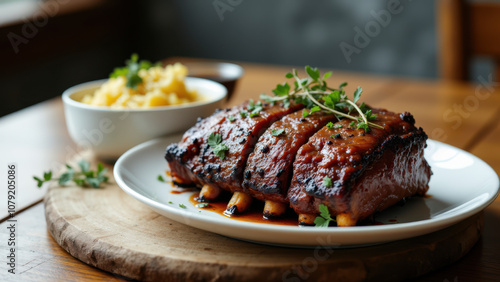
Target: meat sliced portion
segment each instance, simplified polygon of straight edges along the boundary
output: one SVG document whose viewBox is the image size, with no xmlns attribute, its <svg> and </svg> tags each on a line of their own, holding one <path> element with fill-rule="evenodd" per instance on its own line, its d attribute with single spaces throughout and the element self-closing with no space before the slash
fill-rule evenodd
<svg viewBox="0 0 500 282">
<path fill-rule="evenodd" d="M 432 173 L 423 156 L 427 136 L 422 129 L 414 126 L 415 121 L 409 113 L 398 114 L 383 110 L 374 110 L 372 112 L 378 116 L 374 123 L 384 126 L 384 129 L 371 128 L 369 134 L 362 129 L 351 128 L 349 119 L 344 119 L 337 123 L 341 128 L 329 129 L 325 127 L 312 136 L 307 144 L 303 145 L 297 153 L 293 166 L 293 177 L 288 194 L 288 199 L 292 208 L 309 223 L 319 214 L 319 204 L 327 205 L 331 215 L 337 217 L 338 226 L 350 226 L 374 213 L 385 209 L 406 197 L 425 194 L 428 189 L 428 183 Z"/>
<path fill-rule="evenodd" d="M 277 121 L 269 128 L 262 135 L 255 146 L 255 150 L 250 154 L 244 174 L 243 186 L 246 192 L 261 200 L 268 200 L 283 203 L 289 203 L 286 198 L 292 174 L 292 166 L 296 153 L 303 144 L 307 142 L 310 137 L 329 122 L 336 122 L 337 118 L 332 114 L 328 114 L 324 112 L 316 112 L 310 116 L 303 118 L 302 110 L 288 115 Z"/>
<path fill-rule="evenodd" d="M 249 154 L 251 153 L 258 138 L 272 123 L 290 113 L 302 109 L 302 105 L 291 105 L 287 109 L 280 105 L 262 104 L 262 110 L 254 117 L 249 116 L 249 103 L 220 111 L 209 117 L 200 121 L 193 127 L 186 132 L 180 144 L 172 144 L 167 148 L 165 157 L 169 164 L 174 182 L 199 186 L 210 184 L 225 190 L 233 191 L 241 189 L 243 171 Z M 213 149 L 208 143 L 208 138 L 212 134 L 220 134 L 223 144 L 227 146 L 228 150 L 224 151 L 224 159 L 216 155 Z M 246 112 L 246 116 L 240 114 Z"/>
<path fill-rule="evenodd" d="M 209 150 L 207 141 L 213 127 L 219 126 L 221 123 L 226 122 L 228 117 L 231 116 L 235 117 L 239 115 L 240 112 L 245 110 L 247 103 L 244 104 L 222 110 L 218 110 L 212 115 L 206 119 L 199 118 L 196 124 L 184 133 L 182 140 L 178 144 L 176 143 L 170 144 L 166 149 L 165 157 L 168 163 L 174 184 L 182 187 L 187 186 L 194 186 L 202 184 L 202 180 L 193 173 L 194 169 L 201 164 L 197 161 L 202 154 L 202 150 Z"/>
</svg>

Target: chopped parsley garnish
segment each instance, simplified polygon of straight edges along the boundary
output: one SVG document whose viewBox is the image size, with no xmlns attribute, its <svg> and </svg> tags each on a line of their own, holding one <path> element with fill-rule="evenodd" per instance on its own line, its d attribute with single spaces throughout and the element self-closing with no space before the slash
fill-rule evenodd
<svg viewBox="0 0 500 282">
<path fill-rule="evenodd" d="M 245 111 L 240 112 L 240 116 L 241 115 L 244 117 L 248 116 L 253 117 L 259 116 L 260 113 L 263 109 L 262 102 L 260 101 L 259 100 L 256 104 L 251 98 L 247 107 L 247 110 Z M 245 114 L 242 114 L 243 113 Z"/>
<path fill-rule="evenodd" d="M 208 143 L 210 147 L 211 146 L 213 151 L 217 156 L 223 160 L 224 160 L 225 156 L 225 151 L 229 150 L 229 149 L 226 145 L 222 143 L 222 137 L 220 134 L 216 133 L 211 133 L 208 139 Z"/>
<path fill-rule="evenodd" d="M 160 65 L 160 63 L 153 64 L 147 60 L 143 60 L 139 61 L 139 56 L 135 53 L 131 55 L 131 59 L 126 61 L 126 66 L 124 67 L 115 68 L 114 71 L 110 74 L 110 78 L 116 78 L 121 76 L 125 77 L 127 81 L 126 86 L 133 89 L 137 89 L 137 86 L 143 82 L 142 78 L 139 75 L 139 71 L 143 69 L 148 69 L 154 66 Z"/>
<path fill-rule="evenodd" d="M 179 204 L 179 207 L 184 209 L 188 208 L 183 204 Z"/>
<path fill-rule="evenodd" d="M 361 128 L 365 130 L 365 132 L 369 132 L 370 130 L 369 126 L 367 126 L 369 125 L 363 122 L 358 122 L 358 125 L 357 123 L 356 128 L 360 129 Z"/>
<path fill-rule="evenodd" d="M 327 176 L 325 176 L 323 180 L 323 185 L 328 188 L 331 187 L 332 187 L 333 184 L 331 178 L 330 178 Z"/>
<path fill-rule="evenodd" d="M 52 171 L 45 172 L 43 175 L 43 178 L 33 176 L 33 180 L 37 181 L 37 186 L 40 187 L 45 183 L 53 180 L 57 180 L 59 185 L 62 186 L 71 181 L 73 181 L 77 186 L 99 188 L 101 183 L 109 181 L 107 175 L 106 177 L 107 170 L 102 163 L 98 163 L 96 171 L 90 170 L 90 162 L 82 160 L 77 163 L 81 171 L 75 171 L 74 168 L 67 164 L 66 165 L 67 171 L 62 174 L 59 178 L 53 178 Z"/>
<path fill-rule="evenodd" d="M 335 222 L 335 219 L 331 218 L 328 208 L 323 204 L 321 204 L 319 205 L 320 215 L 315 218 L 314 222 L 316 227 L 328 227 L 330 222 L 332 221 Z"/>
<path fill-rule="evenodd" d="M 335 129 L 342 128 L 342 125 L 340 124 L 335 124 L 332 122 L 330 122 L 326 125 L 328 129 Z"/>
<path fill-rule="evenodd" d="M 162 175 L 158 175 L 157 180 L 161 182 L 165 182 L 165 181 Z"/>
<path fill-rule="evenodd" d="M 228 116 L 228 120 L 231 122 L 233 122 L 237 119 L 233 116 Z"/>
<path fill-rule="evenodd" d="M 280 135 L 285 133 L 285 129 L 272 129 L 271 133 L 273 134 L 271 135 L 278 137 L 276 136 L 280 136 Z"/>
<path fill-rule="evenodd" d="M 321 111 L 321 108 L 319 106 L 315 106 L 311 108 L 309 112 L 306 112 L 308 111 L 304 109 L 303 112 L 303 116 L 304 118 L 309 116 L 315 112 L 320 111 Z"/>
</svg>

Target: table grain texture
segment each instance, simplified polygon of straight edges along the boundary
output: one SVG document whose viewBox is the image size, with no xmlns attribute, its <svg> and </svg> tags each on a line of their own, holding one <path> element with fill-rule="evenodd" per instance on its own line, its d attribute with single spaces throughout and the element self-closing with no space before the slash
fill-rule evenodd
<svg viewBox="0 0 500 282">
<path fill-rule="evenodd" d="M 90 266 L 72 257 L 55 242 L 47 230 L 42 200 L 46 187 L 39 189 L 31 177 L 49 169 L 57 169 L 79 150 L 67 134 L 61 98 L 56 98 L 0 118 L 0 154 L 2 162 L 2 182 L 7 179 L 7 164 L 16 163 L 18 184 L 16 202 L 17 238 L 17 264 L 15 276 L 7 273 L 6 258 L 8 251 L 8 221 L 6 183 L 1 183 L 0 208 L 0 251 L 0 281 L 128 281 L 127 277 L 120 277 Z M 375 107 L 381 107 L 396 111 L 409 111 L 414 115 L 418 126 L 423 127 L 430 138 L 467 150 L 485 161 L 499 174 L 500 170 L 500 89 L 497 82 L 492 82 L 490 77 L 482 78 L 483 83 L 473 84 L 423 80 L 334 71 L 328 82 L 334 85 L 344 81 L 349 82 L 348 93 L 352 93 L 358 85 L 363 87 L 362 100 Z M 484 212 L 484 230 L 481 238 L 468 254 L 455 263 L 416 279 L 418 281 L 497 281 L 500 273 L 500 201 L 496 199 Z M 244 63 L 238 63 L 246 69 L 228 105 L 238 104 L 250 98 L 257 99 L 262 92 L 270 94 L 275 85 L 285 80 L 284 75 L 292 67 Z M 171 58 L 167 62 L 197 60 L 184 58 Z"/>
</svg>

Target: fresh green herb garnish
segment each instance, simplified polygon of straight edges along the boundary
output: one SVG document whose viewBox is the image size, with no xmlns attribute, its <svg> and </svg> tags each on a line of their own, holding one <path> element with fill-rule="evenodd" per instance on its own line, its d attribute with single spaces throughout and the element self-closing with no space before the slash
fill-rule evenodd
<svg viewBox="0 0 500 282">
<path fill-rule="evenodd" d="M 247 115 L 251 117 L 255 117 L 258 116 L 263 109 L 261 100 L 256 103 L 251 99 L 250 98 L 249 105 L 248 104 L 247 109 L 245 112 L 246 115 L 244 117 Z"/>
<path fill-rule="evenodd" d="M 165 182 L 165 181 L 162 175 L 158 175 L 157 180 L 161 182 Z"/>
<path fill-rule="evenodd" d="M 173 204 L 173 202 L 171 201 L 169 201 L 168 204 Z"/>
<path fill-rule="evenodd" d="M 323 185 L 328 188 L 331 187 L 332 187 L 333 184 L 331 178 L 330 178 L 327 176 L 325 176 L 323 180 Z"/>
<path fill-rule="evenodd" d="M 244 110 L 240 112 L 241 117 L 245 117 L 244 118 L 248 116 L 249 115 L 248 111 Z"/>
<path fill-rule="evenodd" d="M 342 128 L 342 125 L 340 124 L 334 124 L 333 122 L 329 122 L 327 125 L 327 128 L 330 129 L 335 129 Z"/>
<path fill-rule="evenodd" d="M 249 116 L 252 117 L 254 117 L 259 116 L 260 110 L 258 111 L 254 111 L 250 112 Z"/>
<path fill-rule="evenodd" d="M 109 181 L 106 175 L 108 169 L 104 167 L 102 163 L 98 163 L 97 167 L 97 171 L 90 170 L 90 163 L 84 160 L 82 160 L 77 163 L 81 171 L 75 171 L 74 168 L 69 165 L 66 165 L 67 171 L 62 174 L 59 178 L 52 178 L 52 171 L 45 172 L 42 179 L 33 175 L 33 179 L 37 182 L 37 186 L 40 187 L 46 182 L 53 181 L 57 180 L 59 185 L 62 186 L 69 182 L 69 181 L 73 181 L 76 185 L 84 187 L 89 187 L 99 188 L 101 183 Z"/>
<path fill-rule="evenodd" d="M 160 63 L 153 64 L 147 60 L 143 60 L 139 61 L 139 56 L 135 53 L 131 55 L 131 59 L 126 61 L 126 66 L 124 67 L 115 68 L 113 72 L 110 74 L 110 78 L 116 78 L 121 76 L 125 77 L 127 81 L 126 86 L 133 89 L 137 89 L 138 85 L 143 82 L 142 78 L 138 75 L 140 70 L 144 69 L 148 69 L 154 66 L 160 65 Z"/>
<path fill-rule="evenodd" d="M 325 81 L 332 73 L 328 72 L 321 76 L 320 71 L 316 68 L 312 68 L 306 65 L 305 70 L 308 76 L 305 78 L 299 78 L 295 69 L 284 76 L 287 78 L 294 79 L 294 89 L 293 91 L 288 83 L 278 84 L 274 90 L 272 90 L 275 96 L 261 95 L 261 99 L 271 103 L 282 101 L 285 105 L 289 105 L 290 101 L 294 101 L 296 103 L 305 105 L 308 110 L 303 110 L 303 117 L 307 117 L 316 111 L 323 110 L 335 114 L 339 119 L 346 118 L 353 120 L 355 122 L 367 125 L 361 125 L 357 128 L 362 128 L 366 131 L 371 127 L 383 129 L 383 127 L 369 121 L 375 118 L 372 114 L 367 112 L 368 108 L 363 102 L 360 107 L 357 104 L 363 91 L 361 87 L 357 88 L 354 93 L 354 99 L 351 101 L 347 96 L 343 88 L 348 84 L 345 82 L 341 83 L 337 89 L 330 88 Z M 357 116 L 350 114 L 354 110 L 358 112 Z M 353 129 L 357 126 L 353 124 Z"/>
<path fill-rule="evenodd" d="M 321 108 L 319 106 L 315 106 L 311 108 L 309 112 L 306 112 L 308 111 L 304 109 L 303 112 L 303 116 L 304 118 L 309 116 L 315 112 L 320 111 L 321 111 Z"/>
<path fill-rule="evenodd" d="M 332 221 L 335 222 L 335 219 L 331 218 L 328 208 L 323 204 L 320 204 L 319 207 L 320 212 L 320 216 L 317 216 L 314 221 L 316 227 L 328 227 L 330 222 Z"/>
<path fill-rule="evenodd" d="M 208 203 L 200 203 L 195 206 L 199 208 L 204 208 L 208 206 Z"/>
<path fill-rule="evenodd" d="M 179 207 L 184 209 L 187 208 L 184 204 L 179 204 Z"/>
<path fill-rule="evenodd" d="M 285 133 L 285 129 L 272 129 L 271 133 L 272 135 L 277 137 L 278 136 L 279 136 L 284 133 Z"/>
<path fill-rule="evenodd" d="M 354 121 L 352 121 L 349 125 L 350 128 L 355 128 L 355 124 L 356 125 Z"/>
<path fill-rule="evenodd" d="M 228 120 L 231 122 L 233 122 L 237 119 L 233 116 L 228 116 Z"/>
<path fill-rule="evenodd" d="M 229 150 L 229 149 L 226 145 L 222 143 L 222 137 L 220 134 L 216 133 L 211 133 L 208 139 L 208 145 L 212 147 L 213 151 L 217 156 L 223 160 L 224 160 L 225 156 L 225 151 Z"/>
</svg>

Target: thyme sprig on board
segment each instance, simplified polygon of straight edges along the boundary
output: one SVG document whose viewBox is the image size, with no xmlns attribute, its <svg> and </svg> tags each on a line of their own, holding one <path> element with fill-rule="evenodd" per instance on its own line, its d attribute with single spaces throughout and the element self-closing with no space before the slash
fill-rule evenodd
<svg viewBox="0 0 500 282">
<path fill-rule="evenodd" d="M 303 116 L 306 117 L 315 112 L 320 111 L 325 111 L 333 113 L 340 119 L 347 118 L 357 122 L 356 128 L 362 128 L 368 133 L 371 127 L 383 129 L 385 128 L 369 121 L 376 120 L 376 115 L 372 114 L 370 108 L 363 103 L 357 104 L 363 91 L 361 87 L 357 87 L 355 91 L 353 100 L 350 100 L 345 92 L 344 88 L 348 84 L 345 82 L 341 83 L 337 89 L 328 86 L 326 80 L 331 76 L 332 72 L 328 72 L 321 76 L 319 69 L 306 66 L 305 69 L 308 77 L 300 79 L 295 68 L 284 76 L 289 79 L 294 79 L 294 89 L 292 90 L 290 84 L 287 82 L 277 85 L 273 92 L 275 96 L 261 95 L 262 100 L 272 103 L 279 101 L 283 102 L 286 108 L 290 105 L 290 101 L 300 104 L 304 104 L 307 109 L 303 111 Z M 357 112 L 357 115 L 352 115 L 353 110 Z"/>
<path fill-rule="evenodd" d="M 57 181 L 60 186 L 64 185 L 71 181 L 75 183 L 77 186 L 99 188 L 101 184 L 108 181 L 108 176 L 106 176 L 107 170 L 102 163 L 98 163 L 96 171 L 90 169 L 90 163 L 85 160 L 81 160 L 77 163 L 81 171 L 76 171 L 71 165 L 66 164 L 67 171 L 61 174 L 59 178 L 53 178 L 53 174 L 52 171 L 44 172 L 43 177 L 32 176 L 37 183 L 37 187 L 41 187 L 45 182 Z"/>
</svg>

